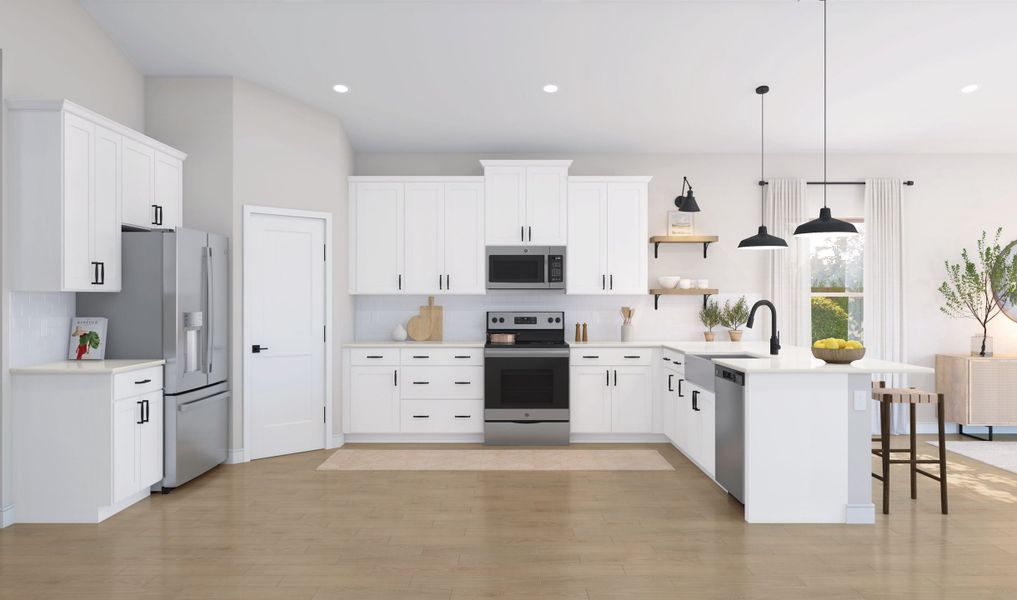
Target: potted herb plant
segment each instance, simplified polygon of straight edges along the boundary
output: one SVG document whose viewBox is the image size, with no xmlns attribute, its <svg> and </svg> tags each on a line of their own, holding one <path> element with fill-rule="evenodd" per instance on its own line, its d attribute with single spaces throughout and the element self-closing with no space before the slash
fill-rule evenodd
<svg viewBox="0 0 1017 600">
<path fill-rule="evenodd" d="M 728 329 L 731 342 L 741 341 L 743 333 L 740 328 L 747 322 L 749 314 L 746 298 L 742 295 L 733 305 L 729 300 L 725 301 L 724 305 L 720 312 L 719 318 L 722 325 Z"/>
<path fill-rule="evenodd" d="M 715 339 L 713 328 L 720 324 L 721 318 L 721 310 L 719 304 L 715 301 L 710 300 L 699 312 L 699 316 L 701 323 L 708 329 L 704 333 L 704 337 L 706 341 L 711 342 Z"/>
<path fill-rule="evenodd" d="M 938 288 L 945 299 L 940 311 L 952 317 L 975 319 L 982 328 L 981 335 L 972 337 L 972 355 L 992 356 L 992 338 L 988 336 L 988 324 L 1002 312 L 1002 306 L 1015 300 L 1017 285 L 1017 256 L 1004 251 L 999 242 L 1003 227 L 999 227 L 990 245 L 984 230 L 977 244 L 977 257 L 971 258 L 966 248 L 962 250 L 960 263 L 945 262 L 947 280 Z M 998 298 L 999 290 L 1007 290 L 1006 297 Z"/>
</svg>

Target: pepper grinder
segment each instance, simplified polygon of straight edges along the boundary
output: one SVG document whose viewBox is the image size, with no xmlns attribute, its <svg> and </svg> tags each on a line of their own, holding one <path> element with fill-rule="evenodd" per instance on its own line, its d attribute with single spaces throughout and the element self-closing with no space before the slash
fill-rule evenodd
<svg viewBox="0 0 1017 600">
<path fill-rule="evenodd" d="M 582 342 L 588 342 L 588 332 L 587 323 L 584 322 L 582 325 Z"/>
<path fill-rule="evenodd" d="M 582 341 L 581 334 L 581 327 L 580 323 L 577 322 L 575 325 L 575 342 L 579 343 L 580 342 Z"/>
</svg>

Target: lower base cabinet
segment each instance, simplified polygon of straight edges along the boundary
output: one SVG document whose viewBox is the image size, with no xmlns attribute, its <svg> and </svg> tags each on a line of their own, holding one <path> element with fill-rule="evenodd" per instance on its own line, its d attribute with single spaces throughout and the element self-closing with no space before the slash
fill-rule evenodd
<svg viewBox="0 0 1017 600">
<path fill-rule="evenodd" d="M 576 433 L 605 433 L 650 434 L 653 430 L 653 410 L 652 369 L 647 366 L 573 366 L 570 370 L 570 410 L 571 432 Z"/>
<path fill-rule="evenodd" d="M 151 486 L 163 480 L 163 414 L 162 366 L 147 366 L 136 370 L 118 371 L 96 364 L 67 365 L 57 363 L 47 366 L 12 369 L 12 421 L 18 424 L 14 437 L 14 504 L 16 521 L 31 523 L 98 523 L 149 495 Z"/>
<path fill-rule="evenodd" d="M 397 366 L 353 366 L 349 373 L 349 408 L 344 423 L 348 433 L 382 433 L 399 431 L 400 421 L 399 370 Z"/>
<path fill-rule="evenodd" d="M 706 391 L 699 387 L 684 381 L 683 388 L 683 397 L 678 397 L 675 445 L 700 466 L 711 477 L 715 476 L 716 453 L 715 444 L 716 409 L 714 393 Z"/>
</svg>

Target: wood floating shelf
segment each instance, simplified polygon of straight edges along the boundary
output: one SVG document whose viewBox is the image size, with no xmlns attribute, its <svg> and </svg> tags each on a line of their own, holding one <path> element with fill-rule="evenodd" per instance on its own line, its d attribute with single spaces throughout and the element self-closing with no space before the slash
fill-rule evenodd
<svg viewBox="0 0 1017 600">
<path fill-rule="evenodd" d="M 703 257 L 707 258 L 707 251 L 709 244 L 719 241 L 719 237 L 706 235 L 682 235 L 678 236 L 654 236 L 650 237 L 649 242 L 654 244 L 654 258 L 658 258 L 659 246 L 661 243 L 668 244 L 703 244 Z"/>
<path fill-rule="evenodd" d="M 688 289 L 674 288 L 653 288 L 648 291 L 654 296 L 654 309 L 658 310 L 659 296 L 664 295 L 689 296 L 695 296 L 702 295 L 704 309 L 707 305 L 709 296 L 718 294 L 720 290 L 713 288 L 692 288 Z"/>
</svg>

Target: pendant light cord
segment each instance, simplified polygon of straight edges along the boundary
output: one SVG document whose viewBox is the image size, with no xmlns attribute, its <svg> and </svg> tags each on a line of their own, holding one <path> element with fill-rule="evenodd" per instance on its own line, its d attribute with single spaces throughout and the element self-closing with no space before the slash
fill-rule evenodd
<svg viewBox="0 0 1017 600">
<path fill-rule="evenodd" d="M 824 208 L 827 208 L 827 189 L 828 185 L 827 172 L 827 0 L 821 0 L 823 3 L 823 190 Z"/>
</svg>

